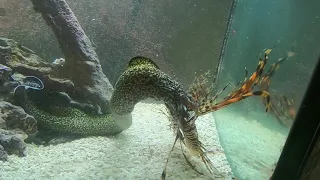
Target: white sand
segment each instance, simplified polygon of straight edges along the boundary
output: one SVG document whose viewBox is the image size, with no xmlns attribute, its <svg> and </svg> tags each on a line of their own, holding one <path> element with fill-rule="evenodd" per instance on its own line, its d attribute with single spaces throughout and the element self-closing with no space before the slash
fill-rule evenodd
<svg viewBox="0 0 320 180">
<path fill-rule="evenodd" d="M 241 180 L 267 180 L 272 174 L 272 170 L 279 157 L 287 135 L 288 131 L 285 127 L 281 126 L 275 118 L 269 114 L 265 114 L 262 109 L 258 111 L 241 112 L 226 108 L 219 111 L 214 114 L 217 122 L 221 142 L 230 163 L 233 168 L 235 176 Z"/>
<path fill-rule="evenodd" d="M 175 137 L 172 131 L 168 128 L 169 122 L 166 116 L 160 113 L 159 110 L 166 108 L 161 104 L 138 103 L 135 108 L 133 114 L 133 125 L 129 129 L 114 137 L 90 137 L 77 140 L 67 143 L 46 147 L 29 145 L 27 149 L 27 157 L 21 158 L 11 155 L 8 162 L 0 162 L 0 180 L 30 180 L 55 179 L 59 180 L 116 179 L 160 179 L 161 174 L 169 151 L 173 143 Z M 167 170 L 167 179 L 212 179 L 205 175 L 200 175 L 190 168 L 185 160 L 181 152 L 179 143 L 171 155 Z M 219 139 L 212 114 L 208 114 L 198 119 L 197 124 L 200 138 L 209 150 L 220 148 Z M 209 156 L 213 161 L 216 168 L 221 172 L 231 173 L 231 170 L 226 160 L 224 153 L 219 153 Z M 196 158 L 192 158 L 191 162 L 195 165 L 200 172 L 207 172 L 202 162 Z"/>
</svg>

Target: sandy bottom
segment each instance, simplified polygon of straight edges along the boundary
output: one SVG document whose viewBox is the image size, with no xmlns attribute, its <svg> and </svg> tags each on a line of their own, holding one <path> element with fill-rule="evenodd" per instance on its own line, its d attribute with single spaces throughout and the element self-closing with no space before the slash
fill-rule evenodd
<svg viewBox="0 0 320 180">
<path fill-rule="evenodd" d="M 28 145 L 26 157 L 22 158 L 11 155 L 8 162 L 0 162 L 0 180 L 34 180 L 47 179 L 68 180 L 107 179 L 160 179 L 161 175 L 166 159 L 174 141 L 175 135 L 168 127 L 169 123 L 166 116 L 160 113 L 160 109 L 166 108 L 161 104 L 138 103 L 135 108 L 133 114 L 133 125 L 129 129 L 114 137 L 89 137 L 58 145 L 45 147 L 41 146 Z M 167 179 L 213 179 L 206 175 L 201 175 L 197 173 L 188 165 L 181 152 L 179 142 L 171 155 L 167 169 Z M 209 114 L 198 119 L 197 125 L 200 138 L 209 150 L 221 149 L 213 115 Z M 231 174 L 231 170 L 229 166 L 224 153 L 208 154 L 217 169 L 222 173 L 227 173 Z M 187 154 L 193 164 L 201 172 L 208 174 L 201 160 Z M 218 179 L 231 179 L 229 178 L 215 178 Z"/>
<path fill-rule="evenodd" d="M 270 115 L 264 113 L 263 110 L 259 111 L 242 112 L 226 108 L 215 113 L 214 115 L 219 133 L 220 140 L 226 155 L 236 177 L 241 180 L 268 180 L 272 174 L 272 170 L 279 157 L 287 136 L 289 130 L 278 123 L 275 118 Z"/>
</svg>

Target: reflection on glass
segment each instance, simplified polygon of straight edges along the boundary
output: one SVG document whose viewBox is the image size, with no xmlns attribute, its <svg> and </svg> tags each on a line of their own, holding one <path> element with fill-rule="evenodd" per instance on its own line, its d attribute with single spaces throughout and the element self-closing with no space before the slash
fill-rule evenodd
<svg viewBox="0 0 320 180">
<path fill-rule="evenodd" d="M 316 29 L 320 29 L 320 14 L 315 8 L 320 5 L 319 1 L 312 1 L 308 4 L 294 0 L 290 1 L 238 1 L 230 30 L 219 81 L 221 87 L 227 82 L 235 83 L 242 80 L 246 71 L 253 72 L 258 61 L 261 51 L 266 48 L 272 48 L 261 81 L 256 86 L 262 90 L 268 90 L 271 100 L 269 111 L 265 114 L 266 99 L 257 97 L 251 98 L 223 109 L 213 114 L 216 119 L 221 142 L 229 162 L 236 177 L 240 179 L 257 179 L 261 180 L 268 179 L 272 174 L 291 126 L 294 120 L 310 78 L 319 53 L 320 43 L 319 45 L 320 35 Z"/>
</svg>

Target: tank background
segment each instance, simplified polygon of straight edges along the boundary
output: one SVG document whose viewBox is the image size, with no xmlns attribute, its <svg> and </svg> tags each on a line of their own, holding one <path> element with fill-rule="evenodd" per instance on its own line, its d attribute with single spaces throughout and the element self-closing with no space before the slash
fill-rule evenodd
<svg viewBox="0 0 320 180">
<path fill-rule="evenodd" d="M 205 0 L 201 1 L 191 0 L 187 1 L 183 0 L 170 1 L 112 0 L 94 0 L 90 1 L 82 0 L 67 0 L 67 2 L 75 14 L 84 30 L 93 43 L 104 71 L 112 84 L 114 84 L 120 74 L 126 67 L 128 60 L 134 56 L 140 55 L 147 56 L 155 60 L 164 71 L 174 77 L 186 87 L 189 85 L 194 78 L 194 72 L 205 71 L 210 70 L 214 70 L 218 62 L 220 50 L 225 32 L 226 24 L 231 4 L 231 0 L 222 1 L 216 0 Z M 63 57 L 53 33 L 43 20 L 40 14 L 38 14 L 33 10 L 31 2 L 18 0 L 0 0 L 0 5 L 6 10 L 6 16 L 0 17 L 0 35 L 8 38 L 12 38 L 27 47 L 33 50 L 39 55 L 50 62 L 57 58 Z"/>
</svg>

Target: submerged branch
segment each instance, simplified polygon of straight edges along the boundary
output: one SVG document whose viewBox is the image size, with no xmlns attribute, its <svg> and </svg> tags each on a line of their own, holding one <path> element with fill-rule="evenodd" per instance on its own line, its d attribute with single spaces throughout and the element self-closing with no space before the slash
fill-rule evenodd
<svg viewBox="0 0 320 180">
<path fill-rule="evenodd" d="M 113 91 L 113 87 L 106 76 L 103 72 L 97 55 L 93 48 L 89 39 L 79 24 L 77 19 L 68 5 L 65 0 L 31 0 L 36 11 L 42 14 L 42 16 L 46 22 L 52 29 L 58 41 L 60 47 L 65 57 L 65 64 L 61 73 L 73 82 L 75 87 L 75 92 L 69 95 L 80 101 L 84 99 L 88 102 L 99 106 L 104 113 L 109 112 L 108 103 L 111 97 Z"/>
</svg>

